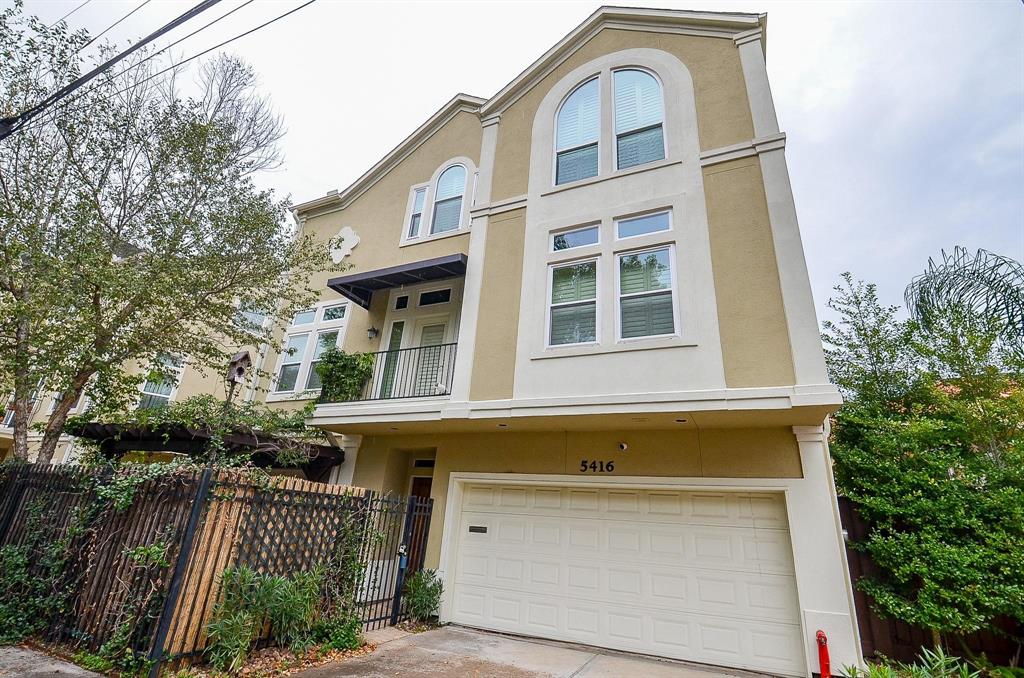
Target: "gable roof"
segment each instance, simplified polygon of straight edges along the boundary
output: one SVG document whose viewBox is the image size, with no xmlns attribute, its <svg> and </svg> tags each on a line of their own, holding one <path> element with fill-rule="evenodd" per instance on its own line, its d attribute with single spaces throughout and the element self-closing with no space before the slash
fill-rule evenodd
<svg viewBox="0 0 1024 678">
<path fill-rule="evenodd" d="M 331 191 L 327 195 L 294 206 L 291 211 L 299 222 L 299 214 L 330 206 L 342 209 L 361 195 L 461 111 L 471 112 L 485 119 L 497 116 L 604 28 L 632 30 L 649 30 L 734 39 L 738 37 L 754 38 L 759 37 L 764 48 L 766 29 L 766 14 L 658 9 L 614 6 L 602 6 L 492 97 L 487 99 L 459 93 L 353 183 L 341 191 Z"/>
</svg>

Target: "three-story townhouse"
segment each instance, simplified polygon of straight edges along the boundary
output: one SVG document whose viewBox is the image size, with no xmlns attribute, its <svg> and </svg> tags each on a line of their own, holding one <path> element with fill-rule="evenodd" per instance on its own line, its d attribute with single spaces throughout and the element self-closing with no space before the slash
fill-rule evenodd
<svg viewBox="0 0 1024 678">
<path fill-rule="evenodd" d="M 435 501 L 426 558 L 445 582 L 442 621 L 780 674 L 807 675 L 817 670 L 816 630 L 827 632 L 835 665 L 860 663 L 860 652 L 824 425 L 842 399 L 828 382 L 778 122 L 766 75 L 764 15 L 601 8 L 489 100 L 459 94 L 351 186 L 294 208 L 303 230 L 325 237 L 346 237 L 338 256 L 352 267 L 341 276 L 324 276 L 323 302 L 293 320 L 268 401 L 290 402 L 317 387 L 314 364 L 326 346 L 373 354 L 373 373 L 357 401 L 319 403 L 311 423 L 340 435 L 348 457 L 334 480 L 398 494 L 430 495 Z"/>
</svg>

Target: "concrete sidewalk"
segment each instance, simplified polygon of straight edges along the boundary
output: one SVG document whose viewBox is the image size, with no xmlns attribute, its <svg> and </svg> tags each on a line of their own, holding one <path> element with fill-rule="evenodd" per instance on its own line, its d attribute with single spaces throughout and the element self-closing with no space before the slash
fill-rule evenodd
<svg viewBox="0 0 1024 678">
<path fill-rule="evenodd" d="M 322 666 L 296 674 L 302 678 L 330 678 L 348 676 L 367 678 L 421 677 L 442 678 L 629 678 L 683 678 L 750 677 L 756 674 L 628 655 L 570 644 L 519 638 L 458 627 L 449 626 L 417 634 L 406 634 L 395 629 L 383 629 L 386 635 L 371 636 L 367 639 L 379 645 L 377 651 L 369 655 Z"/>
<path fill-rule="evenodd" d="M 49 678 L 53 677 L 66 678 L 103 678 L 100 674 L 88 671 L 70 663 L 37 651 L 21 647 L 0 647 L 0 678 Z"/>
</svg>

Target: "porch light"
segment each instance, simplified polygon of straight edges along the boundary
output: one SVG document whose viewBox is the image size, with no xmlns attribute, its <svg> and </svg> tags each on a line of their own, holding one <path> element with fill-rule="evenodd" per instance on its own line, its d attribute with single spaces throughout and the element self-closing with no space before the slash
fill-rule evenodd
<svg viewBox="0 0 1024 678">
<path fill-rule="evenodd" d="M 372 340 L 377 337 L 379 333 L 378 329 L 372 326 L 367 330 L 367 335 L 369 340 Z"/>
</svg>

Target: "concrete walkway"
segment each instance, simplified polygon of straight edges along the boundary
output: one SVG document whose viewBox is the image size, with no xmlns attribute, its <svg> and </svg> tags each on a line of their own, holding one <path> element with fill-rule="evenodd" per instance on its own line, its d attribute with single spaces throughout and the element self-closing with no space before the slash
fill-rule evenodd
<svg viewBox="0 0 1024 678">
<path fill-rule="evenodd" d="M 70 663 L 37 651 L 20 647 L 0 647 L 0 678 L 49 678 L 53 677 L 66 678 L 103 678 L 100 674 L 88 671 Z"/>
<path fill-rule="evenodd" d="M 615 678 L 683 678 L 750 677 L 756 674 L 646 658 L 564 643 L 519 638 L 458 627 L 449 626 L 417 634 L 406 634 L 393 628 L 367 634 L 368 640 L 378 644 L 378 649 L 372 654 L 318 667 L 298 674 L 302 678 L 329 678 L 358 675 L 363 678 L 425 677 L 436 678 Z"/>
</svg>

